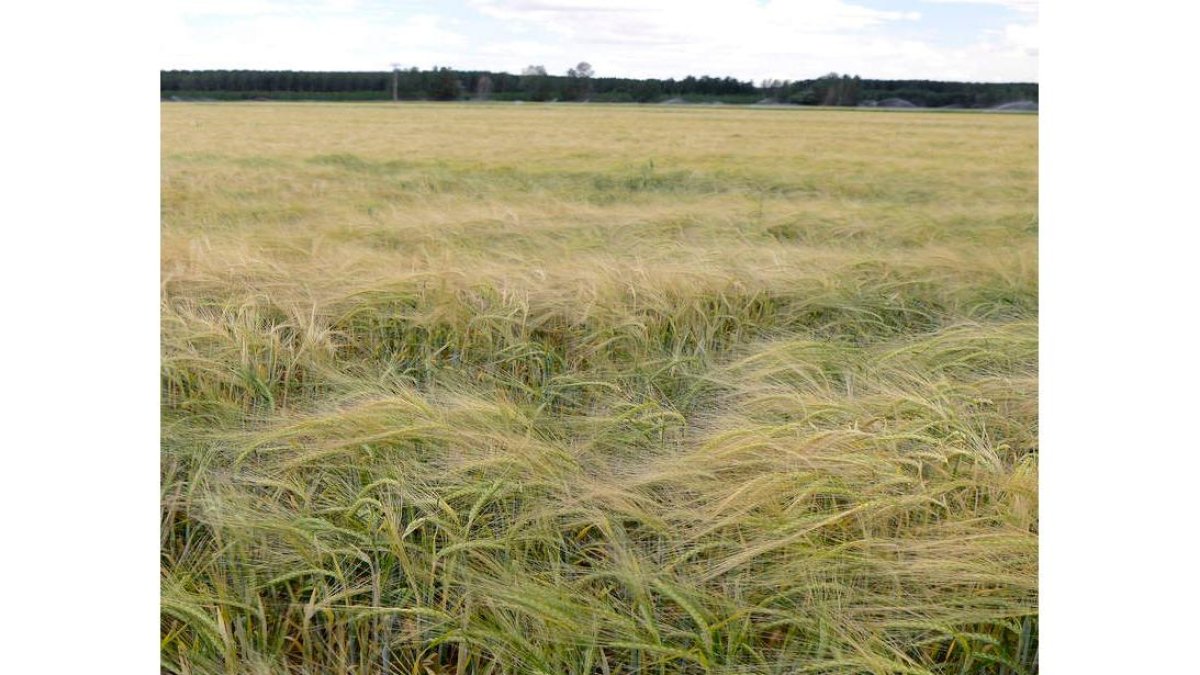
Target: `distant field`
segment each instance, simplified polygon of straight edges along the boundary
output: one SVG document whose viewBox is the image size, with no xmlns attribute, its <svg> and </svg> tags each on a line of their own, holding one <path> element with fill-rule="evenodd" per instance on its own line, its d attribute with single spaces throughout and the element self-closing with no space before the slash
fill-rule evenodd
<svg viewBox="0 0 1200 675">
<path fill-rule="evenodd" d="M 632 673 L 1034 673 L 1037 669 L 1037 188 L 1037 116 L 727 108 L 447 104 L 170 103 L 162 107 L 162 664 L 171 673 L 627 674 Z"/>
</svg>

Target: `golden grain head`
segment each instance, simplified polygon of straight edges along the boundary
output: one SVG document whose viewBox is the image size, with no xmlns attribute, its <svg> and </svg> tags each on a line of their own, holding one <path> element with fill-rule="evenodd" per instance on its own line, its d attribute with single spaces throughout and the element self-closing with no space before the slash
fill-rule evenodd
<svg viewBox="0 0 1200 675">
<path fill-rule="evenodd" d="M 1029 116 L 633 106 L 258 104 L 165 104 L 162 109 L 163 667 L 169 672 L 754 673 L 1035 672 L 1037 660 L 1037 119 Z"/>
</svg>

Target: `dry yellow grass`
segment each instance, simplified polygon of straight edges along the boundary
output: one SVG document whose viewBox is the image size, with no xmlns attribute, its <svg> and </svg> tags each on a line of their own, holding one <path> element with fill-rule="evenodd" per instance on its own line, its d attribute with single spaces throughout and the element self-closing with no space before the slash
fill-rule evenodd
<svg viewBox="0 0 1200 675">
<path fill-rule="evenodd" d="M 1031 116 L 628 106 L 261 104 L 163 105 L 163 664 L 171 672 L 663 672 L 1020 673 L 1036 671 L 1037 387 L 1037 119 Z"/>
</svg>

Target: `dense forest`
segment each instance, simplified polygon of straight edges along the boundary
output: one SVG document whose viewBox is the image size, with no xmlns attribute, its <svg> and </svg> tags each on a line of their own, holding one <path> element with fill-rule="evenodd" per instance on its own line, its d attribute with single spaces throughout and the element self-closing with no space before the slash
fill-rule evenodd
<svg viewBox="0 0 1200 675">
<path fill-rule="evenodd" d="M 520 74 L 440 68 L 369 72 L 315 72 L 239 70 L 161 71 L 161 98 L 233 100 L 258 99 L 295 100 L 490 100 L 634 102 L 685 101 L 689 102 L 764 103 L 835 106 L 906 105 L 941 107 L 985 108 L 1016 101 L 1038 102 L 1037 83 L 974 83 L 921 80 L 877 80 L 833 73 L 810 80 L 765 80 L 759 83 L 727 77 L 688 77 L 680 79 L 637 79 L 596 76 L 588 63 L 580 63 L 563 75 L 549 75 L 543 66 L 529 66 Z"/>
</svg>

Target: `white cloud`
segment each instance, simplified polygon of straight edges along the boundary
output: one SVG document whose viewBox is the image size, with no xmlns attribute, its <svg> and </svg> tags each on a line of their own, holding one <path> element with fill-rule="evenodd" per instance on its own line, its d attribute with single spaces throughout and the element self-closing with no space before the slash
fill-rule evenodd
<svg viewBox="0 0 1200 675">
<path fill-rule="evenodd" d="M 272 14 L 286 15 L 345 13 L 352 12 L 360 8 L 359 0 L 301 0 L 297 1 L 275 0 L 173 0 L 172 5 L 175 13 L 182 16 L 220 16 L 224 17 Z"/>
<path fill-rule="evenodd" d="M 1036 24 L 1009 24 L 1002 29 L 989 32 L 984 38 L 964 48 L 947 50 L 943 53 L 946 59 L 942 66 L 946 74 L 939 77 L 950 79 L 981 81 L 1037 81 L 1038 62 L 1037 29 Z"/>
<path fill-rule="evenodd" d="M 922 0 L 923 2 L 937 4 L 977 4 L 1002 6 L 1009 9 L 1025 13 L 1036 13 L 1038 10 L 1039 0 Z"/>
<path fill-rule="evenodd" d="M 434 63 L 449 64 L 453 53 L 466 45 L 466 38 L 447 27 L 445 18 L 427 14 L 411 16 L 400 22 L 378 22 L 367 16 L 338 12 L 324 13 L 267 13 L 231 17 L 216 31 L 209 31 L 179 19 L 169 22 L 163 45 L 164 68 L 248 68 L 310 70 L 387 70 L 394 61 L 402 60 L 407 64 L 428 67 Z"/>
<path fill-rule="evenodd" d="M 1037 26 L 1023 14 L 981 36 L 975 44 L 954 49 L 921 38 L 919 12 L 868 8 L 849 0 L 728 0 L 721 2 L 669 0 L 466 0 L 475 17 L 456 16 L 442 5 L 412 0 L 395 0 L 385 6 L 352 0 L 174 0 L 163 34 L 164 68 L 263 68 L 329 70 L 385 70 L 394 62 L 425 68 L 435 65 L 516 72 L 528 64 L 543 64 L 551 73 L 562 73 L 582 59 L 592 63 L 598 75 L 636 77 L 733 76 L 743 80 L 811 78 L 832 71 L 867 77 L 1029 81 L 1037 75 Z M 1036 3 L 1019 0 L 926 0 L 945 2 L 987 2 L 1014 7 L 1036 7 Z"/>
<path fill-rule="evenodd" d="M 988 81 L 1037 79 L 1036 25 L 1014 24 L 985 35 L 968 47 L 952 48 L 901 36 L 891 28 L 915 26 L 920 17 L 917 12 L 876 10 L 841 0 L 813 0 L 806 2 L 735 0 L 718 3 L 699 3 L 689 0 L 650 0 L 601 4 L 593 0 L 471 0 L 471 5 L 483 14 L 523 28 L 524 35 L 544 35 L 544 41 L 522 40 L 518 57 L 502 66 L 512 71 L 527 63 L 544 63 L 551 72 L 558 72 L 584 58 L 594 65 L 599 75 L 614 74 L 642 77 L 681 77 L 689 74 L 732 75 L 741 79 L 804 79 L 835 71 L 879 78 L 916 78 Z M 1033 7 L 1037 4 L 1018 0 L 955 0 Z"/>
<path fill-rule="evenodd" d="M 816 76 L 832 69 L 844 70 L 850 67 L 840 55 L 851 54 L 864 39 L 888 24 L 919 20 L 917 12 L 876 10 L 841 0 L 811 0 L 804 2 L 737 0 L 715 3 L 686 0 L 649 0 L 600 3 L 593 0 L 470 0 L 470 5 L 485 15 L 522 28 L 525 34 L 542 34 L 561 48 L 552 50 L 544 46 L 545 59 L 569 46 L 572 55 L 563 59 L 563 68 L 584 57 L 598 67 L 598 72 L 635 76 L 681 77 L 688 74 L 734 75 L 743 79 Z M 532 52 L 525 57 L 538 62 Z"/>
<path fill-rule="evenodd" d="M 1004 35 L 1006 44 L 1019 53 L 1036 57 L 1039 49 L 1037 24 L 1011 24 L 1004 27 Z"/>
<path fill-rule="evenodd" d="M 598 3 L 593 0 L 470 0 L 470 5 L 487 16 L 549 31 L 566 38 L 590 42 L 606 42 L 638 44 L 668 44 L 713 40 L 735 41 L 748 33 L 782 35 L 818 34 L 874 27 L 892 21 L 918 19 L 919 13 L 877 10 L 838 0 L 809 0 L 805 2 L 787 2 L 776 0 L 762 4 L 753 0 L 731 0 L 719 3 L 698 3 L 691 0 L 643 0 L 639 2 Z"/>
</svg>

